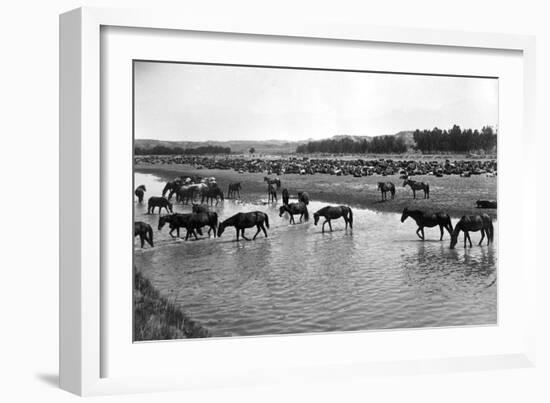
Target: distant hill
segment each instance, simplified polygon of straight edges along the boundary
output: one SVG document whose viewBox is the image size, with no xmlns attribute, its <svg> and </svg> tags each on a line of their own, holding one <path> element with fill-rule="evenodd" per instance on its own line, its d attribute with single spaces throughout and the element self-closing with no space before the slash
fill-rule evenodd
<svg viewBox="0 0 550 403">
<path fill-rule="evenodd" d="M 226 147 L 230 147 L 232 153 L 247 153 L 253 146 L 255 153 L 270 154 L 286 154 L 295 152 L 297 146 L 314 140 L 291 141 L 275 140 L 242 140 L 220 141 L 168 141 L 148 139 L 136 139 L 134 146 L 141 149 L 146 150 L 151 149 L 156 146 L 162 146 L 170 148 L 174 148 L 179 147 L 184 149 L 195 148 L 208 145 Z M 412 147 L 415 143 L 413 137 L 413 131 L 402 131 L 392 135 L 404 140 L 408 148 Z M 331 138 L 334 139 L 349 138 L 355 141 L 360 141 L 364 140 L 371 141 L 375 136 L 336 135 Z"/>
</svg>

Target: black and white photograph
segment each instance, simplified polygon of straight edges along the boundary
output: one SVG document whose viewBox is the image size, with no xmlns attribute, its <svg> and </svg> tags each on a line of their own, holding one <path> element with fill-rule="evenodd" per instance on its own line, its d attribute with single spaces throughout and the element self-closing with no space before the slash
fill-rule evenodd
<svg viewBox="0 0 550 403">
<path fill-rule="evenodd" d="M 133 195 L 134 242 L 133 261 L 133 341 L 142 341 L 212 337 L 231 337 L 443 327 L 496 325 L 498 280 L 497 145 L 499 122 L 499 80 L 495 77 L 428 75 L 375 71 L 354 71 L 275 66 L 260 66 L 133 60 Z"/>
</svg>

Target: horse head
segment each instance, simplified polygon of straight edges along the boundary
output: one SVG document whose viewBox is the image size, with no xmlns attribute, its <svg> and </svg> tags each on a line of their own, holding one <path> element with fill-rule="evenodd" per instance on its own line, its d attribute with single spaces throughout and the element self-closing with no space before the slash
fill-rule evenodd
<svg viewBox="0 0 550 403">
<path fill-rule="evenodd" d="M 451 232 L 451 236 L 450 249 L 454 249 L 456 244 L 457 244 L 458 240 L 458 234 L 455 234 L 454 230 L 452 234 Z"/>
<path fill-rule="evenodd" d="M 282 217 L 285 212 L 287 209 L 286 210 L 286 205 L 284 205 L 280 207 L 279 210 L 279 217 Z"/>
<path fill-rule="evenodd" d="M 409 215 L 408 210 L 408 209 L 409 208 L 405 207 L 402 214 L 401 218 L 401 222 L 403 223 Z"/>
<path fill-rule="evenodd" d="M 319 216 L 320 217 L 318 213 L 314 213 L 314 225 L 317 225 L 319 220 Z"/>
<path fill-rule="evenodd" d="M 405 179 L 403 183 L 403 187 L 405 187 L 409 184 L 409 180 L 407 179 Z"/>
<path fill-rule="evenodd" d="M 225 227 L 226 226 L 222 223 L 220 223 L 218 227 L 217 236 L 219 237 L 223 234 Z"/>
<path fill-rule="evenodd" d="M 158 229 L 159 231 L 162 230 L 162 229 L 168 220 L 168 216 L 160 216 L 159 218 Z"/>
<path fill-rule="evenodd" d="M 199 213 L 200 211 L 199 206 L 200 205 L 196 203 L 192 203 L 192 212 L 195 213 Z"/>
</svg>

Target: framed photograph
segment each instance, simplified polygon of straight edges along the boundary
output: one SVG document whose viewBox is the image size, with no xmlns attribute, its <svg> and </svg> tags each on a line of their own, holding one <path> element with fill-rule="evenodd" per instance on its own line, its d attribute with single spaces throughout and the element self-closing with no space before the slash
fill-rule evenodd
<svg viewBox="0 0 550 403">
<path fill-rule="evenodd" d="M 536 186 L 516 168 L 530 160 L 534 147 L 534 38 L 526 36 L 316 24 L 273 23 L 268 20 L 217 22 L 186 16 L 93 8 L 70 11 L 60 17 L 60 246 L 60 384 L 65 390 L 84 395 L 252 384 L 309 379 L 333 380 L 359 376 L 534 366 L 535 243 L 528 241 L 537 221 L 526 197 Z"/>
</svg>

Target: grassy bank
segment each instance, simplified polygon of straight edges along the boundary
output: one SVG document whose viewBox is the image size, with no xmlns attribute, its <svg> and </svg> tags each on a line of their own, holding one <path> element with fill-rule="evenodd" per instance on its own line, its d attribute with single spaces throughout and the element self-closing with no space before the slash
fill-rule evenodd
<svg viewBox="0 0 550 403">
<path fill-rule="evenodd" d="M 417 199 L 413 199 L 412 190 L 402 187 L 403 180 L 399 179 L 397 175 L 387 176 L 374 175 L 357 178 L 350 176 L 339 176 L 324 174 L 308 175 L 287 174 L 280 176 L 282 187 L 290 191 L 292 197 L 296 197 L 297 191 L 307 191 L 312 199 L 334 204 L 342 204 L 379 211 L 401 213 L 405 207 L 445 211 L 455 218 L 467 214 L 478 214 L 482 211 L 496 217 L 497 213 L 496 209 L 478 210 L 475 203 L 477 199 L 497 200 L 497 178 L 489 178 L 483 175 L 464 178 L 454 175 L 444 176 L 440 178 L 432 176 L 414 176 L 413 180 L 429 182 L 430 186 L 430 199 L 422 199 L 423 193 L 417 191 Z M 259 195 L 267 193 L 263 173 L 239 173 L 232 170 L 203 169 L 197 170 L 187 165 L 137 165 L 136 172 L 155 174 L 166 180 L 170 180 L 177 176 L 188 175 L 214 176 L 225 193 L 230 182 L 241 182 L 242 187 L 241 196 L 242 201 L 256 201 Z M 396 186 L 395 199 L 382 202 L 377 186 L 378 181 L 392 181 Z"/>
<path fill-rule="evenodd" d="M 134 269 L 134 290 L 133 294 L 134 304 L 134 341 L 160 340 L 210 337 L 209 332 L 199 324 L 190 319 L 176 306 L 161 296 L 148 280 L 138 271 Z"/>
</svg>

